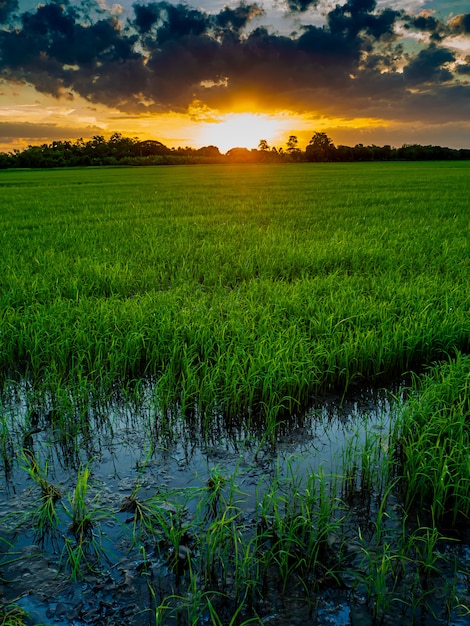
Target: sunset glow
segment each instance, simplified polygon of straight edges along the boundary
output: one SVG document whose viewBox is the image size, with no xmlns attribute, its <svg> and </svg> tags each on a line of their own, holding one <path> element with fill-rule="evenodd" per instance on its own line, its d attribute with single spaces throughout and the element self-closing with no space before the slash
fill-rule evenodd
<svg viewBox="0 0 470 626">
<path fill-rule="evenodd" d="M 244 147 L 250 149 L 257 147 L 261 139 L 265 139 L 270 145 L 276 141 L 284 141 L 286 121 L 281 118 L 272 117 L 268 115 L 249 113 L 236 113 L 223 116 L 218 122 L 206 123 L 201 123 L 196 136 L 197 143 L 201 145 L 216 145 L 223 154 L 233 147 Z"/>
<path fill-rule="evenodd" d="M 421 143 L 466 148 L 470 145 L 468 102 L 470 95 L 470 17 L 467 0 L 390 0 L 385 8 L 383 1 L 344 0 L 322 3 L 312 0 L 266 1 L 260 4 L 235 0 L 227 6 L 205 0 L 195 5 L 163 0 L 159 2 L 126 0 L 110 5 L 100 0 L 71 0 L 65 4 L 49 0 L 0 0 L 0 152 L 23 148 L 27 145 L 121 133 L 127 136 L 157 140 L 171 148 L 216 145 L 223 154 L 233 147 L 256 148 L 262 138 L 272 147 L 285 147 L 290 134 L 296 136 L 302 150 L 315 132 L 326 132 L 336 145 Z M 64 33 L 74 33 L 74 45 L 65 45 Z"/>
</svg>

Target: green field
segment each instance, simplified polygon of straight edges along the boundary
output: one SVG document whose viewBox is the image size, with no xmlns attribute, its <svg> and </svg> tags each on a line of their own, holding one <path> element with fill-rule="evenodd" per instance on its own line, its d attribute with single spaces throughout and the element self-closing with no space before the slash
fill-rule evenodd
<svg viewBox="0 0 470 626">
<path fill-rule="evenodd" d="M 465 626 L 470 616 L 470 416 L 470 207 L 470 162 L 232 165 L 0 171 L 1 254 L 0 259 L 0 477 L 6 489 L 0 496 L 0 624 L 35 624 L 50 618 L 134 626 L 215 626 L 333 624 Z"/>
<path fill-rule="evenodd" d="M 105 389 L 147 376 L 155 381 L 163 409 L 176 405 L 226 413 L 261 408 L 270 415 L 281 407 L 291 410 L 328 389 L 345 390 L 351 382 L 392 377 L 458 350 L 468 350 L 470 333 L 468 163 L 399 163 L 378 164 L 92 169 L 0 172 L 2 223 L 0 268 L 2 313 L 0 369 L 4 377 L 20 375 L 55 386 L 79 383 Z"/>
</svg>

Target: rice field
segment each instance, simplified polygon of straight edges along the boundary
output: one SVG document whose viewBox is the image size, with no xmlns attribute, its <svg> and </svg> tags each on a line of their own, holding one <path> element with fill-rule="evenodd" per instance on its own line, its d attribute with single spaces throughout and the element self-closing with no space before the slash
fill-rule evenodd
<svg viewBox="0 0 470 626">
<path fill-rule="evenodd" d="M 0 624 L 41 622 L 85 624 L 267 624 L 323 623 L 348 624 L 465 624 L 469 618 L 470 514 L 469 418 L 470 345 L 469 165 L 465 162 L 425 163 L 314 164 L 0 171 L 1 253 L 0 260 L 0 373 L 3 392 L 0 417 L 0 479 L 5 487 L 0 509 Z M 27 593 L 14 590 L 13 579 L 33 561 L 37 577 L 55 570 L 55 596 L 82 585 L 100 589 L 101 610 L 54 607 L 42 615 Z M 368 396 L 361 411 L 343 409 Z M 383 411 L 374 390 L 386 388 Z M 134 610 L 123 598 L 134 598 Z"/>
<path fill-rule="evenodd" d="M 178 404 L 182 411 L 195 406 L 228 414 L 257 409 L 269 416 L 283 407 L 291 411 L 329 388 L 346 390 L 352 382 L 391 377 L 469 346 L 468 164 L 375 164 L 371 166 L 331 166 L 104 169 L 1 173 L 2 199 L 2 350 L 0 363 L 3 379 L 19 377 L 51 386 L 77 384 L 108 391 L 117 384 L 125 388 L 145 376 L 154 379 L 163 410 Z"/>
</svg>

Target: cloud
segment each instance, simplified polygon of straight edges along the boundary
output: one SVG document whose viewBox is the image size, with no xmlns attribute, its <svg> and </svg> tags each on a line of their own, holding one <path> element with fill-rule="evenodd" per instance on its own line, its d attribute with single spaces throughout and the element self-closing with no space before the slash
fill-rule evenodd
<svg viewBox="0 0 470 626">
<path fill-rule="evenodd" d="M 98 134 L 102 134 L 102 129 L 94 125 L 73 128 L 50 123 L 43 124 L 24 122 L 0 122 L 0 135 L 2 144 L 6 145 L 10 144 L 18 144 L 19 140 L 25 145 L 41 142 L 48 143 L 54 140 L 71 140 Z"/>
<path fill-rule="evenodd" d="M 210 13 L 184 4 L 172 4 L 166 1 L 134 4 L 132 12 L 125 17 L 110 13 L 103 6 L 88 0 L 86 4 L 48 3 L 14 17 L 13 0 L 0 0 L 0 14 L 8 19 L 0 34 L 0 76 L 5 79 L 32 84 L 38 91 L 60 98 L 84 97 L 88 102 L 105 104 L 129 114 L 188 111 L 195 105 L 227 111 L 247 105 L 266 111 L 285 110 L 355 115 L 359 112 L 389 119 L 419 119 L 423 112 L 432 119 L 442 119 L 443 111 L 460 119 L 469 119 L 470 85 L 467 78 L 470 59 L 445 46 L 445 37 L 468 37 L 470 32 L 470 15 L 461 14 L 445 23 L 428 14 L 415 16 L 388 7 L 378 8 L 375 0 L 348 0 L 328 11 L 322 25 L 305 23 L 290 34 L 281 34 L 266 27 L 254 27 L 253 21 L 264 14 L 259 4 L 245 2 Z M 295 15 L 318 10 L 317 0 L 287 0 L 288 14 Z M 417 32 L 423 41 L 410 47 L 400 33 Z"/>
<path fill-rule="evenodd" d="M 438 43 L 448 36 L 466 35 L 470 35 L 470 14 L 461 14 L 454 17 L 445 23 L 427 12 L 423 12 L 416 16 L 412 16 L 407 19 L 404 24 L 405 28 L 418 32 L 430 34 L 431 41 Z"/>
<path fill-rule="evenodd" d="M 419 52 L 408 64 L 404 69 L 404 74 L 405 78 L 412 83 L 438 83 L 452 80 L 453 75 L 451 71 L 442 66 L 446 64 L 455 61 L 455 57 L 454 53 L 447 49 L 442 47 L 437 47 L 434 43 L 427 48 Z"/>
<path fill-rule="evenodd" d="M 416 16 L 412 16 L 409 20 L 405 22 L 405 28 L 420 33 L 429 33 L 431 41 L 440 42 L 446 34 L 446 27 L 441 21 L 426 13 L 421 14 Z"/>
<path fill-rule="evenodd" d="M 470 34 L 470 13 L 468 14 L 461 14 L 450 20 L 449 25 L 450 29 L 453 34 L 466 34 L 466 35 Z"/>
<path fill-rule="evenodd" d="M 302 13 L 308 11 L 309 9 L 317 7 L 319 3 L 319 0 L 287 0 L 287 5 L 289 10 L 293 12 L 297 12 Z"/>
<path fill-rule="evenodd" d="M 18 0 L 0 0 L 0 24 L 1 24 L 7 21 L 11 13 L 12 13 L 18 9 Z"/>
<path fill-rule="evenodd" d="M 242 1 L 238 6 L 239 7 L 231 8 L 226 6 L 215 17 L 216 24 L 222 29 L 228 29 L 237 33 L 243 30 L 253 18 L 257 17 L 264 14 L 264 10 L 256 4 L 248 5 Z"/>
<path fill-rule="evenodd" d="M 398 12 L 390 9 L 385 9 L 377 14 L 372 13 L 376 7 L 376 0 L 349 0 L 343 6 L 337 5 L 328 15 L 328 24 L 329 28 L 332 33 L 340 34 L 347 38 L 357 38 L 361 32 L 367 33 L 378 39 L 384 35 L 393 33 L 393 26 L 399 14 Z"/>
<path fill-rule="evenodd" d="M 467 56 L 464 63 L 458 65 L 456 70 L 458 74 L 466 75 L 470 75 L 470 56 Z"/>
</svg>

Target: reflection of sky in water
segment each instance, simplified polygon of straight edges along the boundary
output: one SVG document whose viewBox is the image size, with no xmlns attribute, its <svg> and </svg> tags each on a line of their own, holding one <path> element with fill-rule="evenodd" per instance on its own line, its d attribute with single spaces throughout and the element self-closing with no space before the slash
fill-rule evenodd
<svg viewBox="0 0 470 626">
<path fill-rule="evenodd" d="M 241 427 L 235 432 L 227 433 L 223 428 L 223 420 L 216 422 L 213 429 L 203 432 L 197 420 L 192 424 L 177 416 L 165 427 L 152 404 L 152 394 L 150 389 L 148 396 L 140 406 L 115 405 L 99 408 L 88 407 L 87 414 L 88 425 L 72 437 L 50 427 L 46 418 L 39 419 L 40 432 L 32 434 L 33 449 L 42 467 L 47 467 L 48 479 L 63 493 L 63 502 L 73 494 L 79 471 L 88 465 L 90 472 L 88 499 L 120 521 L 106 527 L 110 550 L 114 553 L 113 560 L 118 561 L 119 555 L 112 547 L 112 543 L 119 540 L 120 526 L 130 515 L 119 511 L 126 499 L 137 487 L 140 500 L 160 494 L 169 502 L 182 502 L 190 514 L 195 513 L 200 499 L 200 489 L 205 487 L 211 472 L 217 471 L 225 478 L 224 495 L 228 498 L 231 489 L 235 503 L 242 508 L 245 520 L 255 516 L 256 509 L 273 484 L 273 479 L 279 480 L 278 487 L 285 496 L 304 488 L 310 476 L 315 490 L 322 481 L 331 494 L 340 496 L 344 459 L 360 458 L 365 439 L 373 437 L 375 445 L 381 445 L 381 435 L 387 435 L 393 409 L 386 392 L 366 392 L 339 407 L 335 400 L 312 409 L 291 423 L 281 423 L 276 441 L 259 441 L 261 433 L 247 432 Z M 8 488 L 0 493 L 0 519 L 11 510 L 22 510 L 26 502 L 33 507 L 35 487 L 24 469 L 15 466 L 8 480 L 0 472 L 0 479 Z M 20 446 L 27 416 L 31 409 L 24 394 L 19 393 L 4 411 L 11 423 L 20 422 L 12 436 Z M 47 398 L 41 411 L 46 416 L 54 407 L 54 402 Z M 61 508 L 61 516 L 66 524 L 66 515 Z"/>
<path fill-rule="evenodd" d="M 381 446 L 380 434 L 386 437 L 393 410 L 386 393 L 368 392 L 339 408 L 334 402 L 313 409 L 291 424 L 281 423 L 276 441 L 259 441 L 261 433 L 245 432 L 241 429 L 234 433 L 223 432 L 223 422 L 203 433 L 197 424 L 190 427 L 183 418 L 173 418 L 165 434 L 149 399 L 140 406 L 115 405 L 99 409 L 88 408 L 83 428 L 74 433 L 51 428 L 47 418 L 42 417 L 30 439 L 32 449 L 43 466 L 47 465 L 50 480 L 73 486 L 79 468 L 90 465 L 93 479 L 105 485 L 108 489 L 131 490 L 136 481 L 151 490 L 160 487 L 202 486 L 212 470 L 216 468 L 225 475 L 237 474 L 243 488 L 253 492 L 263 476 L 268 479 L 277 468 L 284 477 L 291 473 L 302 475 L 322 471 L 325 475 L 341 473 L 345 450 L 360 450 L 367 437 L 375 437 Z M 10 403 L 4 403 L 3 411 L 10 434 L 17 447 L 23 447 L 27 416 L 31 411 L 26 394 L 18 393 Z M 23 471 L 13 468 L 8 481 L 5 471 L 0 470 L 0 479 L 20 490 L 25 478 Z M 41 410 L 46 416 L 53 408 L 53 400 L 46 400 Z"/>
<path fill-rule="evenodd" d="M 320 608 L 317 613 L 317 622 L 324 625 L 333 624 L 336 626 L 349 626 L 351 623 L 351 614 L 350 607 L 346 605 L 330 603 L 325 603 L 325 606 Z"/>
</svg>

